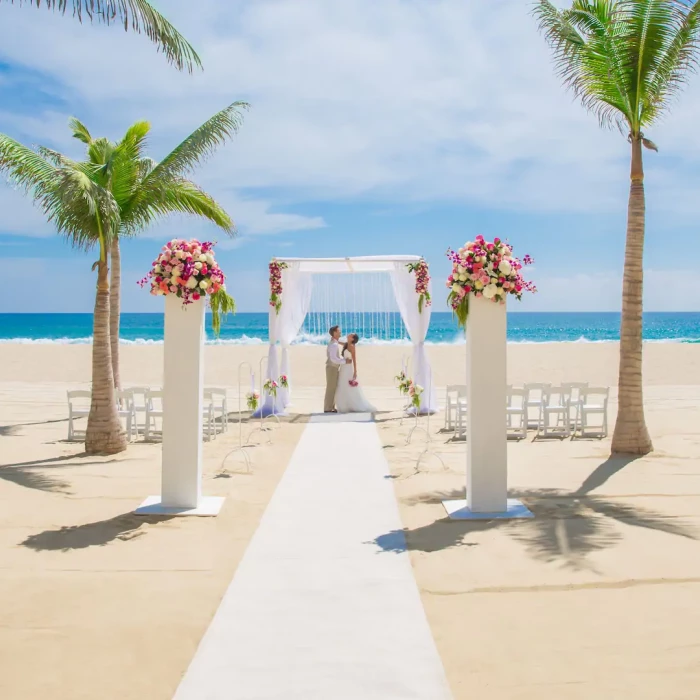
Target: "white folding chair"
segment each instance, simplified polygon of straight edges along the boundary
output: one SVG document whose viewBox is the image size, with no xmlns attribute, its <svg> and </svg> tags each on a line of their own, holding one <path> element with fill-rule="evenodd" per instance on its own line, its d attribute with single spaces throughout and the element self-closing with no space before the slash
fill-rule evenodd
<svg viewBox="0 0 700 700">
<path fill-rule="evenodd" d="M 445 413 L 445 418 L 444 429 L 451 431 L 456 430 L 458 407 L 461 402 L 466 407 L 467 394 L 467 390 L 466 386 L 460 385 L 448 385 L 446 388 Z"/>
<path fill-rule="evenodd" d="M 535 428 L 539 429 L 542 423 L 542 410 L 544 406 L 544 402 L 545 390 L 552 385 L 548 383 L 527 383 L 523 386 L 526 393 L 527 428 Z M 536 414 L 536 418 L 531 417 L 534 411 Z"/>
<path fill-rule="evenodd" d="M 517 439 L 522 439 L 527 438 L 527 426 L 528 420 L 527 413 L 526 398 L 527 394 L 524 388 L 519 388 L 508 385 L 507 390 L 506 419 L 506 428 L 507 436 Z"/>
<path fill-rule="evenodd" d="M 467 438 L 467 421 L 468 405 L 466 397 L 462 400 L 459 400 L 457 404 L 457 410 L 456 433 L 458 438 Z"/>
<path fill-rule="evenodd" d="M 88 417 L 90 412 L 91 391 L 83 390 L 67 391 L 68 409 L 69 413 L 68 420 L 68 441 L 74 441 L 76 430 L 75 432 L 74 420 L 77 418 Z M 87 399 L 87 406 L 86 408 L 84 399 Z M 77 407 L 75 403 L 81 404 Z"/>
<path fill-rule="evenodd" d="M 208 388 L 204 390 L 205 392 L 205 402 L 208 396 L 213 405 L 214 419 L 218 431 L 218 426 L 220 423 L 221 432 L 228 430 L 228 415 L 227 392 L 225 388 Z"/>
<path fill-rule="evenodd" d="M 138 427 L 136 423 L 136 414 L 134 404 L 134 398 L 131 390 L 124 390 L 120 391 L 115 391 L 115 397 L 117 404 L 117 411 L 120 419 L 125 418 L 127 439 L 131 442 L 133 433 L 138 437 Z"/>
<path fill-rule="evenodd" d="M 206 431 L 206 436 L 209 441 L 218 434 L 218 424 L 216 418 L 216 408 L 214 400 L 214 392 L 210 389 L 205 389 L 203 392 L 203 401 L 202 405 L 203 417 L 203 431 Z"/>
<path fill-rule="evenodd" d="M 158 391 L 148 390 L 146 394 L 146 408 L 145 415 L 144 438 L 147 442 L 150 440 L 153 433 L 158 433 L 162 436 L 163 400 L 163 392 L 159 390 Z M 156 419 L 161 418 L 161 430 L 157 432 L 156 427 L 157 426 Z"/>
<path fill-rule="evenodd" d="M 570 407 L 570 413 L 569 417 L 571 422 L 571 427 L 574 431 L 578 421 L 578 413 L 580 401 L 580 394 L 581 390 L 589 386 L 589 382 L 569 382 L 560 384 L 566 395 L 567 400 Z"/>
<path fill-rule="evenodd" d="M 126 391 L 130 391 L 132 395 L 135 415 L 135 429 L 138 437 L 140 430 L 145 433 L 145 418 L 147 402 L 147 394 L 152 390 L 150 387 L 142 386 L 138 386 L 134 387 L 127 387 Z"/>
<path fill-rule="evenodd" d="M 544 388 L 543 405 L 541 411 L 541 420 L 537 430 L 537 435 L 545 437 L 557 437 L 561 438 L 571 436 L 570 406 L 567 392 L 562 386 L 550 387 Z M 554 422 L 550 421 L 554 417 Z"/>
<path fill-rule="evenodd" d="M 608 413 L 609 387 L 585 387 L 580 390 L 580 396 L 578 404 L 578 421 L 576 429 L 580 437 L 592 437 L 605 438 L 608 434 Z M 596 425 L 591 425 L 588 418 L 600 416 L 601 420 L 600 424 Z"/>
</svg>

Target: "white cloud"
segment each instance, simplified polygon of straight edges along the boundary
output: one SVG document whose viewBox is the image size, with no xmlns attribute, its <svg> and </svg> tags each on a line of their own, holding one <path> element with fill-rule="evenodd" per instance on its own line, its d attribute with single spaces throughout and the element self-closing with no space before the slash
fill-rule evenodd
<svg viewBox="0 0 700 700">
<path fill-rule="evenodd" d="M 382 200 L 410 199 L 471 201 L 498 207 L 578 211 L 605 209 L 616 204 L 627 189 L 627 145 L 618 133 L 601 132 L 595 120 L 565 93 L 554 76 L 548 51 L 523 0 L 476 3 L 442 0 L 427 3 L 416 0 L 357 0 L 353 3 L 300 0 L 220 3 L 216 0 L 200 0 L 195 13 L 187 0 L 174 0 L 167 13 L 201 52 L 206 70 L 191 77 L 172 70 L 143 37 L 127 35 L 115 28 L 83 27 L 63 18 L 25 8 L 3 7 L 0 52 L 8 59 L 42 71 L 65 84 L 67 93 L 92 114 L 103 129 L 120 129 L 129 121 L 146 115 L 158 127 L 158 143 L 184 132 L 236 97 L 250 100 L 253 107 L 234 146 L 207 171 L 207 176 L 235 188 L 283 188 L 290 201 L 367 197 Z M 680 155 L 700 147 L 692 122 L 700 96 L 696 80 L 682 99 L 683 109 L 660 128 L 658 138 L 664 149 L 651 167 L 663 167 L 663 154 Z M 65 45 L 80 46 L 83 55 L 119 56 L 119 60 L 78 61 Z M 680 168 L 673 179 L 659 184 L 665 193 L 684 178 Z M 674 138 L 671 133 L 682 124 L 687 138 Z"/>
<path fill-rule="evenodd" d="M 621 308 L 622 276 L 608 271 L 594 272 L 580 272 L 565 276 L 537 276 L 528 272 L 528 278 L 536 279 L 538 291 L 535 295 L 524 294 L 522 304 L 512 304 L 513 310 L 532 311 L 568 311 L 572 312 L 585 311 L 619 312 Z M 644 283 L 644 311 L 697 311 L 700 307 L 700 288 L 696 285 L 689 285 L 687 276 L 676 271 L 650 268 L 645 270 Z"/>
</svg>

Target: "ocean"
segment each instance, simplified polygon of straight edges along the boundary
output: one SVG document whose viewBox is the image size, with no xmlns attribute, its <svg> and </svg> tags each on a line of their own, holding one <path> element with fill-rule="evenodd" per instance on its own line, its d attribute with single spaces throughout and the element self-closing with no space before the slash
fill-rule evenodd
<svg viewBox="0 0 700 700">
<path fill-rule="evenodd" d="M 515 343 L 570 342 L 609 342 L 619 340 L 619 313 L 538 313 L 516 312 L 508 314 L 508 340 Z M 91 342 L 92 314 L 0 314 L 0 343 L 86 344 Z M 399 344 L 408 342 L 398 315 L 356 314 L 323 313 L 310 316 L 295 343 L 304 344 L 319 344 L 327 342 L 326 328 L 335 323 L 341 323 L 345 332 L 355 331 L 361 334 L 363 344 Z M 649 312 L 644 315 L 644 338 L 649 341 L 664 342 L 700 343 L 700 313 Z M 239 345 L 265 344 L 268 340 L 267 313 L 240 313 L 228 317 L 222 326 L 220 338 L 214 341 L 209 318 L 207 322 L 207 343 Z M 121 320 L 121 341 L 125 344 L 157 344 L 163 341 L 163 314 L 123 313 Z M 433 312 L 427 338 L 428 344 L 451 344 L 465 342 L 450 312 Z"/>
</svg>

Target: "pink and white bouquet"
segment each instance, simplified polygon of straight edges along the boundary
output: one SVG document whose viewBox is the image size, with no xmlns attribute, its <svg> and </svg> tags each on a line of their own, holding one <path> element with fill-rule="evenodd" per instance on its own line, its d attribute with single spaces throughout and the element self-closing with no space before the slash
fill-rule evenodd
<svg viewBox="0 0 700 700">
<path fill-rule="evenodd" d="M 267 379 L 263 386 L 264 391 L 269 395 L 273 397 L 277 397 L 277 392 L 279 385 L 276 380 L 271 379 Z"/>
<path fill-rule="evenodd" d="M 246 396 L 246 401 L 248 409 L 252 411 L 256 410 L 258 406 L 260 397 L 257 391 L 250 391 Z"/>
<path fill-rule="evenodd" d="M 418 302 L 418 306 L 419 312 L 422 312 L 424 306 L 431 306 L 431 297 L 429 291 L 430 276 L 428 264 L 424 259 L 416 263 L 411 263 L 407 265 L 408 271 L 415 273 L 415 292 L 419 295 Z"/>
<path fill-rule="evenodd" d="M 282 305 L 282 271 L 288 268 L 287 263 L 272 260 L 269 264 L 269 272 L 270 294 L 269 305 L 274 308 L 278 315 Z"/>
<path fill-rule="evenodd" d="M 475 240 L 468 242 L 456 252 L 450 249 L 446 253 L 453 265 L 452 274 L 448 277 L 446 285 L 450 290 L 448 302 L 457 317 L 460 327 L 466 326 L 469 309 L 470 294 L 491 300 L 497 303 L 504 303 L 509 294 L 520 300 L 524 291 L 536 293 L 536 288 L 532 282 L 525 281 L 521 273 L 523 266 L 532 264 L 533 260 L 528 254 L 521 260 L 513 256 L 512 247 L 497 238 L 492 242 L 487 241 L 480 234 Z"/>
<path fill-rule="evenodd" d="M 288 379 L 286 375 L 281 375 L 279 378 L 279 384 L 282 388 L 286 389 L 290 388 L 289 387 Z"/>
<path fill-rule="evenodd" d="M 220 333 L 221 314 L 235 313 L 235 302 L 226 291 L 224 274 L 216 262 L 213 251 L 213 242 L 201 242 L 197 240 L 172 239 L 162 249 L 159 255 L 153 262 L 149 273 L 138 283 L 143 287 L 149 283 L 152 295 L 174 295 L 183 300 L 183 307 L 203 299 L 208 299 L 212 314 L 212 326 L 216 337 Z"/>
</svg>

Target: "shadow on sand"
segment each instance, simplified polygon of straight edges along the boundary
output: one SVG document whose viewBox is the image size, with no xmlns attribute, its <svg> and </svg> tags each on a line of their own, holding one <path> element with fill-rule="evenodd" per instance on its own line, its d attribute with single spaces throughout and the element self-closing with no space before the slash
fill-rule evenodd
<svg viewBox="0 0 700 700">
<path fill-rule="evenodd" d="M 536 517 L 530 520 L 498 521 L 452 521 L 446 517 L 424 526 L 401 531 L 409 550 L 430 553 L 447 549 L 478 546 L 478 541 L 469 541 L 471 535 L 499 527 L 520 543 L 531 557 L 546 562 L 555 562 L 574 569 L 593 569 L 586 557 L 591 553 L 613 546 L 622 539 L 620 524 L 669 534 L 695 540 L 699 534 L 693 527 L 679 519 L 612 498 L 589 494 L 616 473 L 632 462 L 633 458 L 609 458 L 592 472 L 575 492 L 552 489 L 512 490 L 510 497 L 522 499 Z M 462 489 L 422 494 L 402 500 L 408 505 L 439 504 L 443 501 L 464 498 Z M 377 537 L 373 542 L 385 552 L 398 552 L 406 550 L 395 531 Z"/>
<path fill-rule="evenodd" d="M 52 530 L 47 530 L 28 537 L 20 544 L 36 551 L 68 551 L 106 545 L 116 540 L 125 541 L 131 540 L 145 535 L 147 531 L 147 526 L 171 520 L 174 516 L 145 516 L 128 513 L 106 520 L 74 526 L 68 526 Z"/>
</svg>

